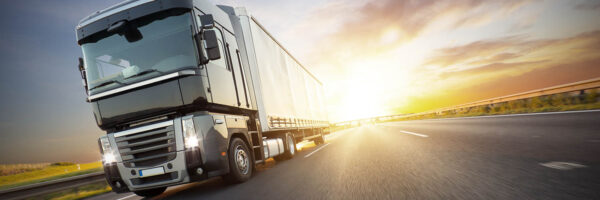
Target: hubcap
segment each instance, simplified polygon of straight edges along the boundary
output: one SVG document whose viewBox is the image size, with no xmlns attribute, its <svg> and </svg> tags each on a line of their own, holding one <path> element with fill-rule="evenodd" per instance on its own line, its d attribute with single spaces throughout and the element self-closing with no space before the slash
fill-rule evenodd
<svg viewBox="0 0 600 200">
<path fill-rule="evenodd" d="M 294 142 L 291 136 L 286 137 L 288 138 L 288 142 L 289 148 L 291 155 L 294 155 L 295 153 Z"/>
<path fill-rule="evenodd" d="M 235 152 L 236 164 L 238 168 L 242 174 L 247 174 L 249 170 L 249 158 L 248 156 L 241 145 L 238 145 L 236 148 Z"/>
</svg>

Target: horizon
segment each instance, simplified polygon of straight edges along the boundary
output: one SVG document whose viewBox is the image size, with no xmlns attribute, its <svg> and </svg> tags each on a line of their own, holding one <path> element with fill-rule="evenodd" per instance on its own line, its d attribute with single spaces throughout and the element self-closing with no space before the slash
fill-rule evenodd
<svg viewBox="0 0 600 200">
<path fill-rule="evenodd" d="M 235 0 L 217 1 L 212 3 L 245 7 L 295 57 L 324 84 L 330 123 L 395 114 L 420 112 L 600 77 L 600 14 L 600 2 L 596 1 L 481 1 L 423 1 L 365 0 L 349 1 L 335 0 L 283 1 L 271 2 L 264 0 L 241 1 Z M 0 128 L 3 138 L 0 142 L 0 164 L 17 163 L 39 163 L 63 161 L 76 162 L 89 162 L 101 159 L 96 139 L 104 133 L 96 125 L 77 70 L 77 58 L 82 55 L 75 37 L 75 27 L 81 18 L 122 1 L 80 1 L 68 0 L 52 2 L 37 0 L 1 3 L 0 24 L 3 28 L 0 48 L 2 59 L 0 90 L 4 95 L 0 104 Z"/>
</svg>

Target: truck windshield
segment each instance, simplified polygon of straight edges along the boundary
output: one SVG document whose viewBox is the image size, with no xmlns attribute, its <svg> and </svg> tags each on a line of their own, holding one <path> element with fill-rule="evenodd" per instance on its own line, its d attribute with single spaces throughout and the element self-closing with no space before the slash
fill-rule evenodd
<svg viewBox="0 0 600 200">
<path fill-rule="evenodd" d="M 193 37 L 191 13 L 187 12 L 182 14 L 165 17 L 158 17 L 137 27 L 142 35 L 142 39 L 134 42 L 128 42 L 125 36 L 117 34 L 108 35 L 105 37 L 95 41 L 82 44 L 83 55 L 85 60 L 86 75 L 90 90 L 91 91 L 102 88 L 102 90 L 117 87 L 121 85 L 144 80 L 168 72 L 187 67 L 194 67 L 198 65 Z"/>
</svg>

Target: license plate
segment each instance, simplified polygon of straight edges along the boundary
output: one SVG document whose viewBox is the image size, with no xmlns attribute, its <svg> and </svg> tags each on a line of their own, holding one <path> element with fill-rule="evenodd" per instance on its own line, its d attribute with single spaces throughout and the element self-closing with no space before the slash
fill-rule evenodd
<svg viewBox="0 0 600 200">
<path fill-rule="evenodd" d="M 157 168 L 147 169 L 143 170 L 139 170 L 139 176 L 141 177 L 145 177 L 159 175 L 164 174 L 165 172 L 163 167 L 159 167 Z"/>
</svg>

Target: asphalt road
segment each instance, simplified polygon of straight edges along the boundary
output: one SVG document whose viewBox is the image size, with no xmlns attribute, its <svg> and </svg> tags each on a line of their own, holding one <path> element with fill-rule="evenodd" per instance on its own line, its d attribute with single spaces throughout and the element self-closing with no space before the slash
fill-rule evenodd
<svg viewBox="0 0 600 200">
<path fill-rule="evenodd" d="M 271 161 L 259 168 L 251 180 L 243 184 L 228 185 L 218 178 L 171 188 L 157 199 L 600 199 L 600 112 L 582 112 L 578 113 L 472 118 L 396 122 L 374 125 L 367 125 L 334 133 L 328 136 L 326 144 L 318 146 L 307 146 L 291 160 L 278 163 Z M 142 199 L 130 193 L 121 194 L 109 193 L 92 199 Z"/>
</svg>

